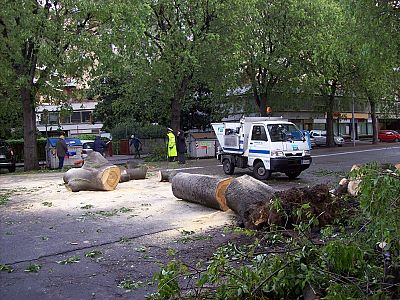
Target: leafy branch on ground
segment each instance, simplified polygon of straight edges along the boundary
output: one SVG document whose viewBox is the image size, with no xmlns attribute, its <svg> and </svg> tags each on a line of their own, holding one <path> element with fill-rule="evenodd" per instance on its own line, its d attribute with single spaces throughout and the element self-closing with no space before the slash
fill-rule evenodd
<svg viewBox="0 0 400 300">
<path fill-rule="evenodd" d="M 36 273 L 41 269 L 41 265 L 33 263 L 31 264 L 23 271 L 28 272 Z"/>
<path fill-rule="evenodd" d="M 80 261 L 80 257 L 75 255 L 75 256 L 70 257 L 64 260 L 58 261 L 57 262 L 58 264 L 65 265 L 74 263 L 78 263 Z"/>
<path fill-rule="evenodd" d="M 10 273 L 14 271 L 14 268 L 10 265 L 8 265 L 0 264 L 0 271 L 2 271 Z"/>
<path fill-rule="evenodd" d="M 351 178 L 362 178 L 357 199 L 346 196 L 343 200 L 349 203 L 332 223 L 321 226 L 318 222 L 318 216 L 313 215 L 307 205 L 303 205 L 293 212 L 301 221 L 298 225 L 283 228 L 272 225 L 262 231 L 254 232 L 253 242 L 247 245 L 229 244 L 219 248 L 207 262 L 200 262 L 195 266 L 188 265 L 180 261 L 174 260 L 161 267 L 160 272 L 155 275 L 154 279 L 157 284 L 157 292 L 149 296 L 149 299 L 300 299 L 306 293 L 326 299 L 398 299 L 400 295 L 400 217 L 400 171 L 391 167 L 369 164 L 350 174 Z M 248 234 L 239 230 L 235 234 Z"/>
</svg>

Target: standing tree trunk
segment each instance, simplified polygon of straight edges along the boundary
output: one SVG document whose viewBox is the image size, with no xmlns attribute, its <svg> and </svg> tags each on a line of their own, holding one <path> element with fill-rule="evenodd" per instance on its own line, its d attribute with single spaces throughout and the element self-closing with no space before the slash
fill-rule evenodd
<svg viewBox="0 0 400 300">
<path fill-rule="evenodd" d="M 39 168 L 38 156 L 37 153 L 36 130 L 36 119 L 34 103 L 34 97 L 31 92 L 31 90 L 26 87 L 21 88 L 21 96 L 23 103 L 23 112 L 24 134 L 24 169 L 25 171 L 37 169 Z"/>
<path fill-rule="evenodd" d="M 332 84 L 330 84 L 330 91 L 328 95 L 326 95 L 327 99 L 326 108 L 326 134 L 327 132 L 326 141 L 326 146 L 329 147 L 334 147 L 335 145 L 334 141 L 333 120 L 333 114 L 335 97 L 337 85 L 337 81 L 333 80 Z"/>
<path fill-rule="evenodd" d="M 191 72 L 191 73 L 184 76 L 181 81 L 179 86 L 178 87 L 171 104 L 171 127 L 174 131 L 175 133 L 180 129 L 182 104 L 184 101 L 190 84 L 193 77 L 193 72 Z"/>
<path fill-rule="evenodd" d="M 372 143 L 375 144 L 379 143 L 378 142 L 378 126 L 376 110 L 376 103 L 374 99 L 372 97 L 368 96 L 369 104 L 370 102 L 371 114 L 372 123 L 373 135 L 373 139 Z"/>
</svg>

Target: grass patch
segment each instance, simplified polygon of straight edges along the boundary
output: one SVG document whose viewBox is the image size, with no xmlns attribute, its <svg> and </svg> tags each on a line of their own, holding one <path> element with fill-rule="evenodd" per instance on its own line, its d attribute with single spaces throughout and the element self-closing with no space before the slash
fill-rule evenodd
<svg viewBox="0 0 400 300">
<path fill-rule="evenodd" d="M 53 206 L 52 202 L 50 202 L 44 201 L 46 202 L 42 202 L 43 207 L 44 206 L 51 207 Z"/>
</svg>

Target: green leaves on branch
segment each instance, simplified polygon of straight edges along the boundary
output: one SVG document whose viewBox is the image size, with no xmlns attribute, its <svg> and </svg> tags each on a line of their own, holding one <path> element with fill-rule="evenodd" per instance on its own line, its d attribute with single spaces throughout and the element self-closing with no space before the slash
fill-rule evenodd
<svg viewBox="0 0 400 300">
<path fill-rule="evenodd" d="M 187 266 L 175 260 L 162 267 L 155 279 L 158 283 L 158 293 L 152 295 L 153 299 L 250 299 L 298 299 L 307 293 L 326 299 L 394 299 L 398 298 L 400 262 L 397 257 L 400 250 L 399 234 L 400 226 L 400 171 L 390 166 L 380 166 L 372 163 L 351 174 L 355 178 L 361 178 L 360 193 L 358 199 L 348 199 L 358 203 L 351 215 L 347 214 L 333 224 L 321 229 L 321 233 L 311 229 L 316 225 L 309 222 L 314 217 L 309 215 L 308 206 L 304 205 L 293 213 L 305 221 L 294 230 L 272 229 L 268 232 L 259 232 L 255 237 L 255 241 L 247 245 L 230 244 L 218 248 L 208 262 L 200 262 L 195 266 Z"/>
</svg>

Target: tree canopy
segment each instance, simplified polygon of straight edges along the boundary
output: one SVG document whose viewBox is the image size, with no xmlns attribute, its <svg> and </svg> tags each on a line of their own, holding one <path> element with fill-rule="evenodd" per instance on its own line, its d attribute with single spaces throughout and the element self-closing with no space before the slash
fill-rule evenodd
<svg viewBox="0 0 400 300">
<path fill-rule="evenodd" d="M 74 80 L 86 90 L 90 84 L 91 91 L 87 95 L 100 100 L 95 116 L 104 122 L 106 129 L 129 118 L 141 123 L 156 123 L 176 129 L 183 127 L 202 126 L 214 118 L 219 118 L 230 109 L 229 94 L 240 86 L 250 88 L 261 115 L 265 115 L 265 110 L 272 92 L 325 94 L 328 137 L 333 135 L 333 103 L 336 96 L 345 94 L 368 98 L 372 107 L 383 99 L 393 101 L 398 93 L 399 71 L 399 2 L 378 0 L 368 2 L 336 0 L 243 1 L 237 0 L 152 0 L 94 1 L 80 0 L 72 1 L 30 0 L 10 1 L 0 0 L 2 8 L 0 15 L 0 43 L 2 71 L 0 75 L 0 96 L 5 108 L 1 111 L 3 128 L 21 126 L 24 130 L 26 169 L 37 168 L 35 139 L 36 133 L 35 106 L 41 101 L 61 103 L 66 100 L 62 90 L 67 80 Z M 11 133 L 1 128 L 1 135 Z M 19 118 L 17 111 L 23 112 L 23 119 Z"/>
</svg>

